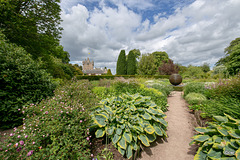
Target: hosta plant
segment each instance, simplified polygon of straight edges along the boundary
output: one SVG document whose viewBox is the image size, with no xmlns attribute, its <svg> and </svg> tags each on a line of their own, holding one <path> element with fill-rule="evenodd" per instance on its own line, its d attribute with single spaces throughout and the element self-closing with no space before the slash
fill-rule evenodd
<svg viewBox="0 0 240 160">
<path fill-rule="evenodd" d="M 213 119 L 216 122 L 209 122 L 207 127 L 198 127 L 194 129 L 199 133 L 193 137 L 193 140 L 190 144 L 194 143 L 199 144 L 199 148 L 193 160 L 236 160 L 240 159 L 240 120 L 232 118 L 232 117 L 226 114 L 224 115 L 226 116 L 214 116 Z"/>
<path fill-rule="evenodd" d="M 133 155 L 133 150 L 136 151 L 140 149 L 140 145 L 149 146 L 151 142 L 155 141 L 157 136 L 167 136 L 166 132 L 167 123 L 164 119 L 166 116 L 160 108 L 160 107 L 150 100 L 152 98 L 142 96 L 138 94 L 133 95 L 125 94 L 120 95 L 120 96 L 102 100 L 99 105 L 92 114 L 92 118 L 94 122 L 93 126 L 97 127 L 95 134 L 97 138 L 103 137 L 104 135 L 111 139 L 114 145 L 123 156 L 125 155 L 129 160 Z"/>
</svg>

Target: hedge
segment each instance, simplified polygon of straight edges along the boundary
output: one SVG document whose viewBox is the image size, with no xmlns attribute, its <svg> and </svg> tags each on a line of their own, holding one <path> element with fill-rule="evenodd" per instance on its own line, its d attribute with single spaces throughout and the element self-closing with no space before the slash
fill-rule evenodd
<svg viewBox="0 0 240 160">
<path fill-rule="evenodd" d="M 131 78 L 147 78 L 162 79 L 167 78 L 168 80 L 169 76 L 170 75 L 160 75 L 154 76 L 156 75 L 152 76 L 154 75 L 85 75 L 81 76 L 83 75 L 80 75 L 76 76 L 77 81 L 78 80 L 87 79 L 90 81 L 104 79 L 114 79 L 116 77 Z"/>
</svg>

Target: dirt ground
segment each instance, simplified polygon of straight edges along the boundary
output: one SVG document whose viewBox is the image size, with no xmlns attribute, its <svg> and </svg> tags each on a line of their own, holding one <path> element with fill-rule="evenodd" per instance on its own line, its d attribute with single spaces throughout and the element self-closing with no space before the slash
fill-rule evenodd
<svg viewBox="0 0 240 160">
<path fill-rule="evenodd" d="M 196 146 L 189 146 L 190 141 L 191 143 L 191 138 L 194 134 L 194 127 L 196 127 L 197 126 L 195 118 L 193 114 L 191 114 L 184 99 L 182 97 L 182 92 L 175 91 L 171 93 L 170 97 L 168 97 L 169 111 L 166 112 L 167 117 L 166 120 L 168 122 L 168 126 L 167 130 L 168 138 L 164 139 L 160 138 L 149 147 L 148 148 L 144 148 L 144 152 L 143 150 L 139 159 L 144 160 L 193 160 L 196 152 L 197 148 Z"/>
</svg>

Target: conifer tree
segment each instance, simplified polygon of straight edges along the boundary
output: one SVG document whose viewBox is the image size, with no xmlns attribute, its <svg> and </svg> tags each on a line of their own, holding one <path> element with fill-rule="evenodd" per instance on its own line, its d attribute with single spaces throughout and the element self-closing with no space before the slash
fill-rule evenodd
<svg viewBox="0 0 240 160">
<path fill-rule="evenodd" d="M 130 51 L 128 55 L 127 64 L 127 75 L 135 75 L 136 73 L 136 57 L 133 52 L 134 51 Z"/>
<path fill-rule="evenodd" d="M 127 66 L 126 57 L 125 50 L 121 50 L 121 51 L 118 58 L 117 63 L 116 74 L 119 75 L 126 75 L 127 73 Z"/>
</svg>

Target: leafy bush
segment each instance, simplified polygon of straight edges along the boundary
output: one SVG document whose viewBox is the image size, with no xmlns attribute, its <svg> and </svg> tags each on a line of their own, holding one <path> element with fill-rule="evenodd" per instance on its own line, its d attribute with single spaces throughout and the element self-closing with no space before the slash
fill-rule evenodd
<svg viewBox="0 0 240 160">
<path fill-rule="evenodd" d="M 240 127 L 239 129 L 240 120 L 232 118 L 232 117 L 226 114 L 224 115 L 226 116 L 214 116 L 213 119 L 216 122 L 209 122 L 207 127 L 198 127 L 194 129 L 199 133 L 193 137 L 193 141 L 190 144 L 190 145 L 195 143 L 200 145 L 196 155 L 195 154 L 194 160 L 213 159 L 228 159 L 235 160 L 240 159 Z"/>
<path fill-rule="evenodd" d="M 103 137 L 106 134 L 107 137 L 111 139 L 114 145 L 123 156 L 125 155 L 129 160 L 133 154 L 132 150 L 136 151 L 140 149 L 140 143 L 146 146 L 150 146 L 150 143 L 156 140 L 157 135 L 160 136 L 167 136 L 165 131 L 167 126 L 167 122 L 164 119 L 166 116 L 159 107 L 154 102 L 150 101 L 150 97 L 144 97 L 138 94 L 130 95 L 123 94 L 117 97 L 113 97 L 109 99 L 105 99 L 101 101 L 99 106 L 92 112 L 92 118 L 94 122 L 92 127 L 97 127 L 97 131 L 95 133 L 97 138 Z"/>
<path fill-rule="evenodd" d="M 75 159 L 90 159 L 90 138 L 91 140 L 90 132 L 87 126 L 91 123 L 91 119 L 89 115 L 89 111 L 96 103 L 95 97 L 91 92 L 91 87 L 89 81 L 83 81 L 79 82 L 72 82 L 60 88 L 55 91 L 55 96 L 46 100 L 44 100 L 38 104 L 32 104 L 23 108 L 22 112 L 24 112 L 26 116 L 23 126 L 14 130 L 3 144 L 0 145 L 0 157 L 8 159 Z"/>
<path fill-rule="evenodd" d="M 194 93 L 192 92 L 188 94 L 185 98 L 185 99 L 188 103 L 188 104 L 192 105 L 197 104 L 203 103 L 202 102 L 207 100 L 205 96 L 203 94 L 199 93 Z"/>
<path fill-rule="evenodd" d="M 220 80 L 222 79 L 220 79 L 218 83 L 213 85 L 210 85 L 208 89 L 209 89 L 209 96 L 210 98 L 214 98 L 225 97 L 232 98 L 240 100 L 240 91 L 239 93 L 240 87 L 240 75 L 237 75 L 237 76 L 229 80 L 227 79 Z"/>
<path fill-rule="evenodd" d="M 22 124 L 22 120 L 23 116 L 19 110 L 26 104 L 34 103 L 39 101 L 49 96 L 53 95 L 53 91 L 57 85 L 51 80 L 52 77 L 44 70 L 40 69 L 39 64 L 35 62 L 27 52 L 22 48 L 14 44 L 7 43 L 2 34 L 0 32 L 0 107 L 0 118 L 1 128 L 11 128 L 18 125 Z"/>
<path fill-rule="evenodd" d="M 202 111 L 204 111 L 207 115 L 211 117 L 211 116 L 218 115 L 224 115 L 224 113 L 229 114 L 229 115 L 234 117 L 235 118 L 239 118 L 240 120 L 240 101 L 236 99 L 234 99 L 222 97 L 223 98 L 221 98 L 214 100 L 210 100 L 206 101 L 201 104 Z"/>
<path fill-rule="evenodd" d="M 150 96 L 152 101 L 154 101 L 157 105 L 161 107 L 161 108 L 164 112 L 167 111 L 167 96 L 166 96 L 160 91 L 156 89 L 152 88 L 148 88 L 146 87 L 142 84 L 141 83 L 138 91 L 138 93 L 144 96 Z"/>
<path fill-rule="evenodd" d="M 191 94 L 191 92 L 204 94 L 205 90 L 205 88 L 204 83 L 196 82 L 191 82 L 193 83 L 189 83 L 184 86 L 184 97 L 186 97 L 190 92 Z"/>
<path fill-rule="evenodd" d="M 166 96 L 167 96 L 174 90 L 172 86 L 168 85 L 165 85 L 160 83 L 158 84 L 151 85 L 153 86 L 151 87 L 160 91 Z"/>
</svg>

